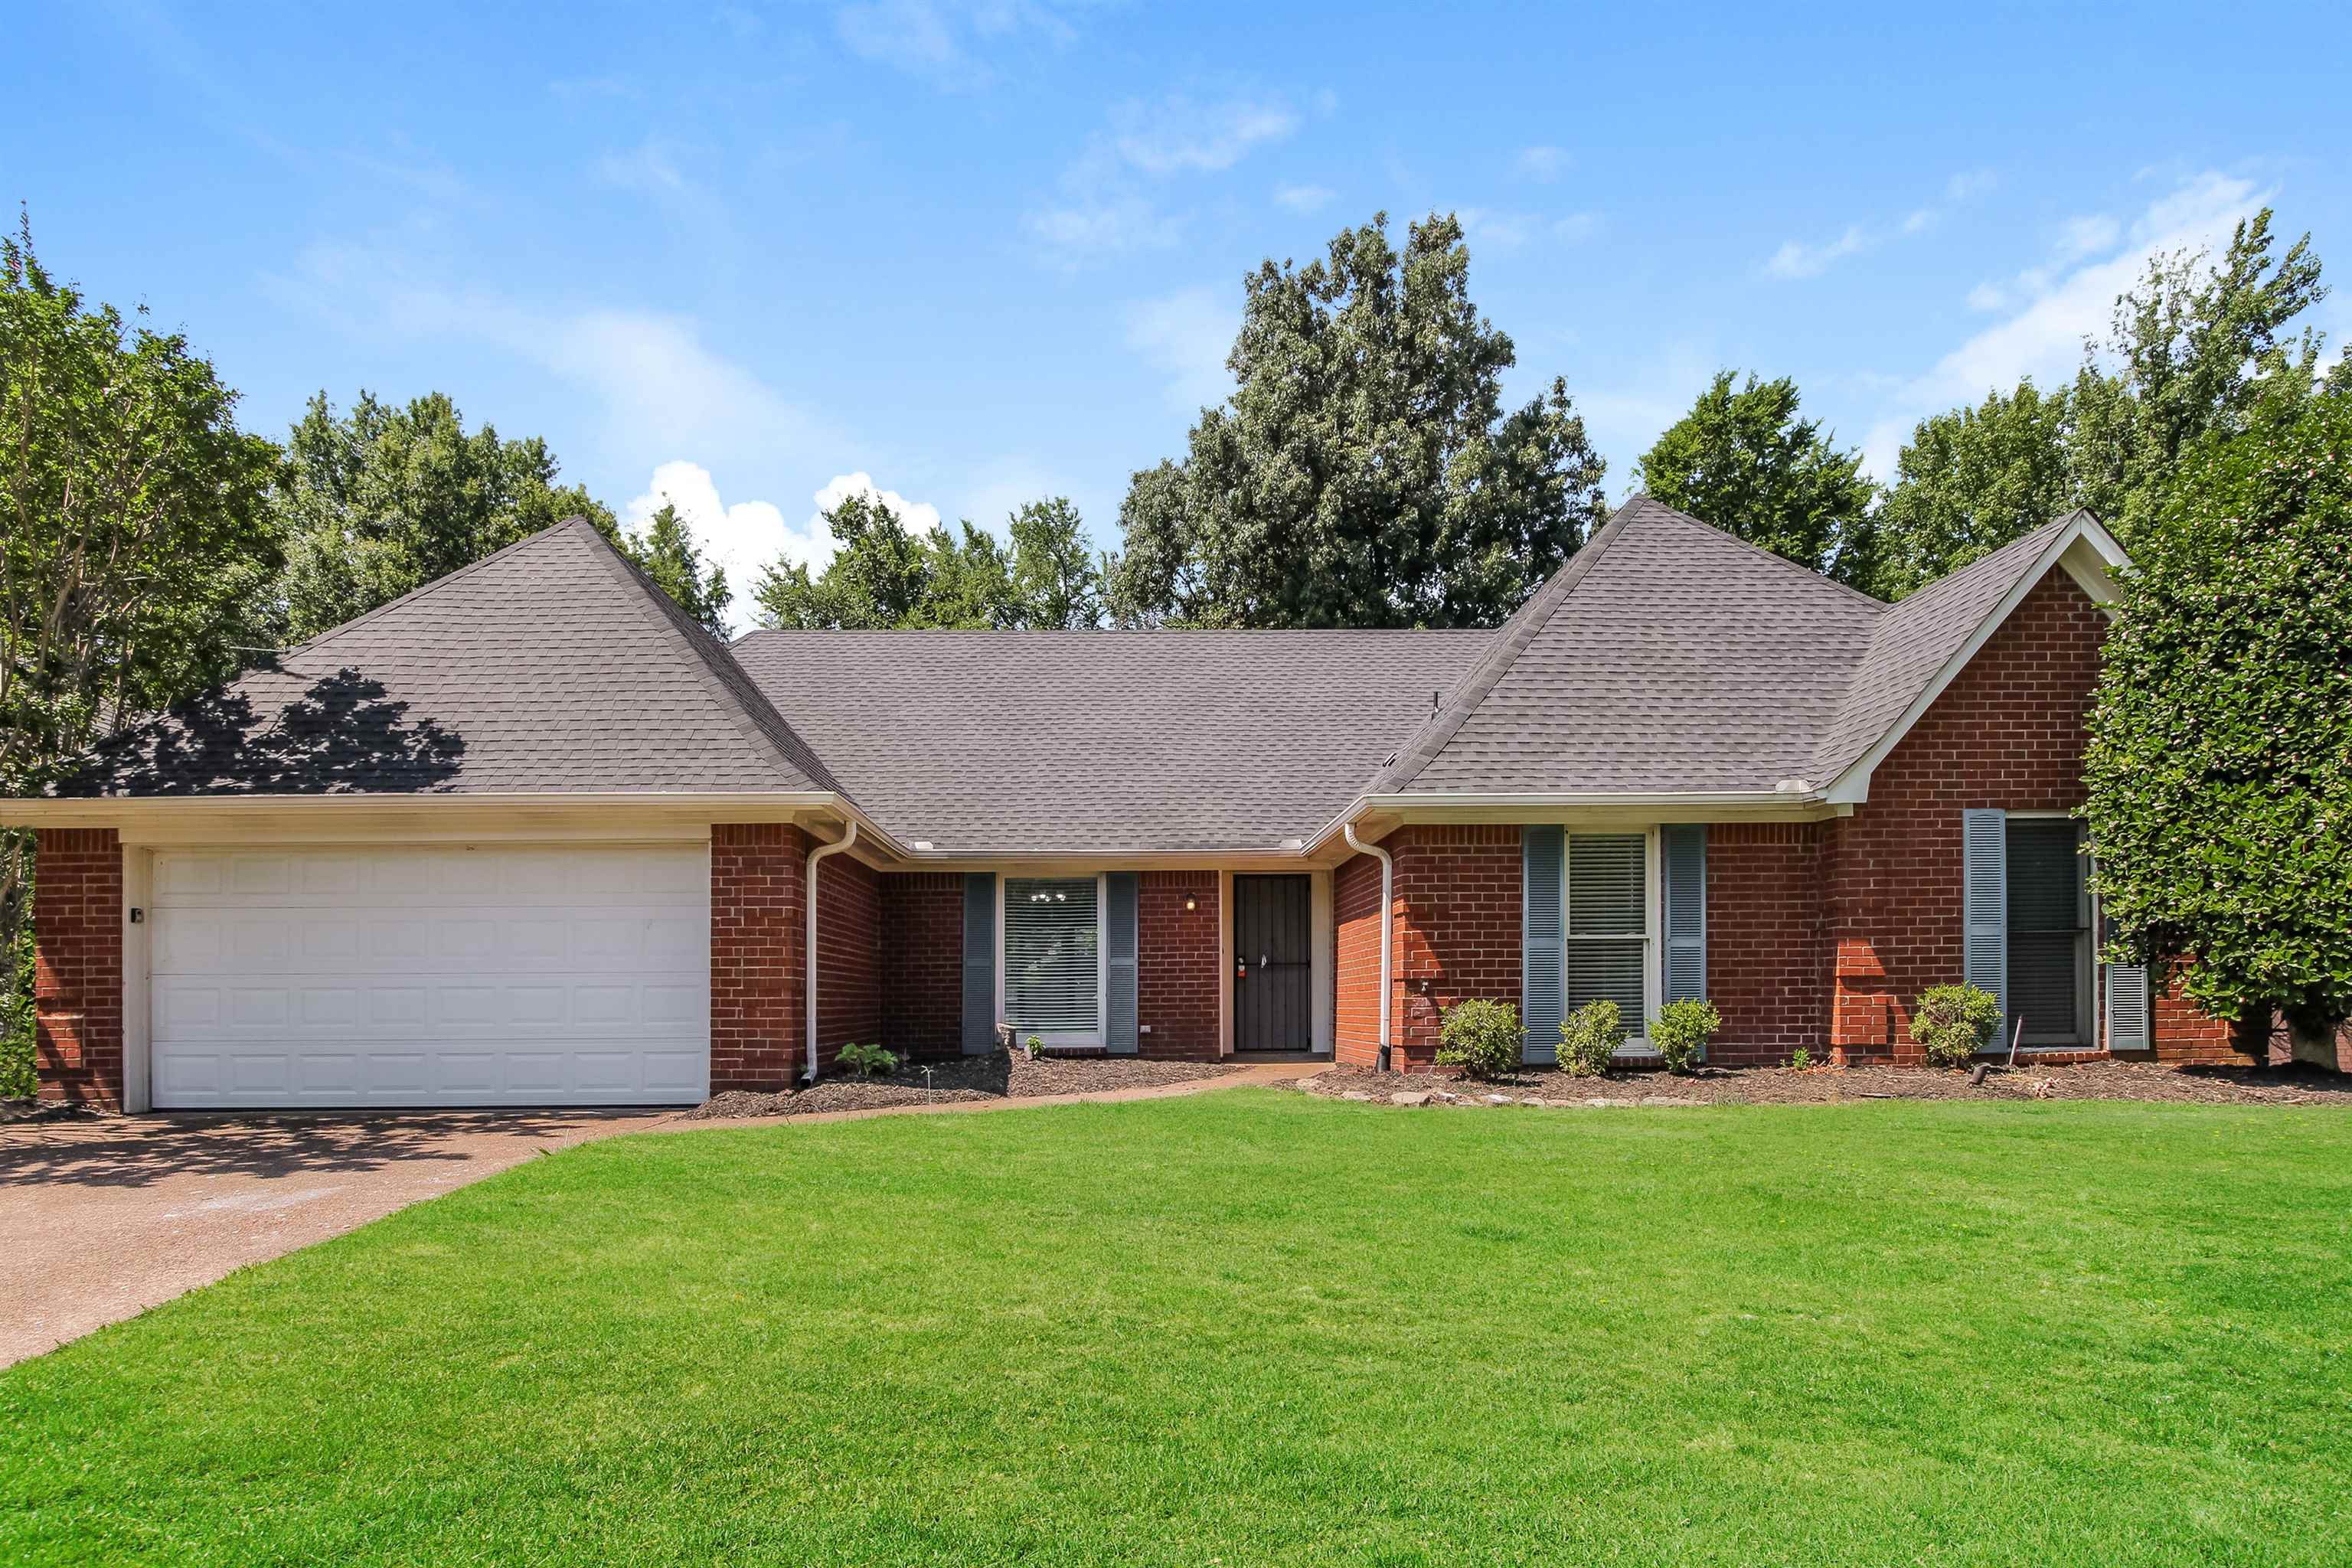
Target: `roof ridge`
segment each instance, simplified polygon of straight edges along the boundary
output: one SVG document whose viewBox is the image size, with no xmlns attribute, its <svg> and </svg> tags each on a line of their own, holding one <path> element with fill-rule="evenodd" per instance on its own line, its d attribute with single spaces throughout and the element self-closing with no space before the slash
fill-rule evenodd
<svg viewBox="0 0 2352 1568">
<path fill-rule="evenodd" d="M 1635 513 L 1636 497 L 1622 504 L 1537 592 L 1496 631 L 1488 650 L 1455 687 L 1448 699 L 1395 753 L 1395 759 L 1373 777 L 1364 793 L 1393 793 L 1411 784 L 1447 744 L 1585 577 L 1602 552 L 1621 536 Z"/>
<path fill-rule="evenodd" d="M 567 520 L 585 525 L 602 561 L 624 582 L 635 589 L 645 607 L 690 654 L 709 694 L 749 740 L 770 750 L 779 763 L 846 799 L 852 798 L 809 743 L 793 730 L 733 657 L 728 647 L 709 632 L 621 550 L 582 517 Z"/>
<path fill-rule="evenodd" d="M 1887 602 L 1841 583 L 1818 571 L 1763 547 L 1643 491 L 1629 499 L 1628 507 L 1639 500 L 1675 520 L 1705 529 L 1747 552 L 1817 583 L 1832 587 L 1879 613 L 1891 607 Z"/>
<path fill-rule="evenodd" d="M 279 650 L 275 657 L 282 659 L 315 650 L 323 644 L 368 625 L 394 610 L 476 574 L 505 557 L 520 552 L 576 524 L 594 534 L 593 525 L 583 515 L 575 514 L 516 541 L 460 567 L 428 581 L 349 620 L 321 631 L 290 647 Z"/>
</svg>

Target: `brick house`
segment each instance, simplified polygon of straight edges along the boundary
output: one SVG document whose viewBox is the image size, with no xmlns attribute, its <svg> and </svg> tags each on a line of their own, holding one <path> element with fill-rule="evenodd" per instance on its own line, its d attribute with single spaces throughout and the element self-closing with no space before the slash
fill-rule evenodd
<svg viewBox="0 0 2352 1568">
<path fill-rule="evenodd" d="M 1638 497 L 1496 631 L 754 633 L 724 647 L 574 519 L 279 656 L 172 717 L 108 745 L 53 797 L 0 802 L 0 819 L 37 828 L 36 1014 L 43 1094 L 128 1108 L 677 1102 L 820 1074 L 850 1040 L 929 1056 L 992 1050 L 1001 1024 L 1055 1048 L 1192 1058 L 1290 1050 L 1402 1068 L 1432 1059 L 1442 1009 L 1472 995 L 1519 1005 L 1531 1059 L 1548 1059 L 1564 1012 L 1601 995 L 1644 1021 L 1667 999 L 1706 995 L 1724 1013 L 1717 1062 L 1776 1063 L 1798 1048 L 1901 1060 L 1917 994 L 1964 977 L 2001 995 L 2030 1051 L 2222 1057 L 2230 1035 L 2133 971 L 2098 966 L 2075 823 L 2085 721 L 2119 548 L 2087 513 L 2062 519 L 1891 607 Z"/>
</svg>

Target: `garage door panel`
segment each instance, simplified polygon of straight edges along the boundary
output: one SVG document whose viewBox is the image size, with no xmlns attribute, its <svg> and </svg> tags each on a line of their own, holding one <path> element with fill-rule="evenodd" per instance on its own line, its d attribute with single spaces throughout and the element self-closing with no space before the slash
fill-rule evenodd
<svg viewBox="0 0 2352 1568">
<path fill-rule="evenodd" d="M 155 1095 L 158 1106 L 614 1103 L 635 1100 L 690 1101 L 708 1092 L 708 864 L 699 849 L 495 848 L 476 850 L 157 852 L 150 983 Z"/>
</svg>

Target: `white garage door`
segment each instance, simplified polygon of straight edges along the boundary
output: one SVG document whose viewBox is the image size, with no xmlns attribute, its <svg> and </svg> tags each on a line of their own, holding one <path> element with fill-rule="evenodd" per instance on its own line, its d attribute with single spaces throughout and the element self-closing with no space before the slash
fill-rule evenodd
<svg viewBox="0 0 2352 1568">
<path fill-rule="evenodd" d="M 431 848 L 157 851 L 150 917 L 152 1095 L 157 1108 L 694 1103 L 707 1096 L 709 1079 L 709 868 L 703 847 L 453 847 Z"/>
</svg>

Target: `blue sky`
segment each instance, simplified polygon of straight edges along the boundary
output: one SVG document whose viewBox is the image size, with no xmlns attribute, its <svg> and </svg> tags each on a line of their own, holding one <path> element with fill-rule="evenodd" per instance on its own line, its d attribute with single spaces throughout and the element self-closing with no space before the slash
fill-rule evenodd
<svg viewBox="0 0 2352 1568">
<path fill-rule="evenodd" d="M 0 165 L 51 265 L 97 294 L 184 329 L 243 393 L 247 424 L 279 435 L 310 395 L 451 393 L 470 420 L 549 438 L 566 471 L 625 514 L 675 495 L 746 581 L 761 559 L 824 553 L 811 526 L 821 501 L 859 485 L 994 526 L 1020 500 L 1066 492 L 1109 545 L 1129 472 L 1179 452 L 1197 405 L 1218 395 L 1244 272 L 1265 256 L 1307 258 L 1343 223 L 1457 209 L 1470 229 L 1474 298 L 1518 344 L 1517 395 L 1565 375 L 1623 493 L 1635 458 L 1719 365 L 1797 376 L 1808 405 L 1884 471 L 1916 418 L 2030 373 L 2058 379 L 2149 249 L 2210 241 L 2265 200 L 2352 280 L 2352 100 L 2341 80 L 2352 24 L 2343 7 L 2270 7 L 2259 25 L 2183 8 L 1831 7 L 1467 8 L 1066 5 L 1046 0 L 712 6 L 45 6 L 11 23 Z M 2350 293 L 2321 309 L 2332 338 L 2352 330 Z"/>
</svg>

